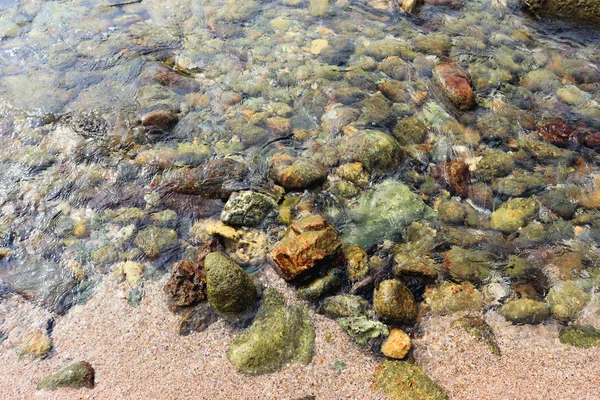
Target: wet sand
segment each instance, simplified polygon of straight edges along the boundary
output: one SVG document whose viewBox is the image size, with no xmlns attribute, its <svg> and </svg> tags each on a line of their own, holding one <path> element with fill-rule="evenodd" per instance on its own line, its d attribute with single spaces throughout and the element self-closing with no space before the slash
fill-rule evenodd
<svg viewBox="0 0 600 400">
<path fill-rule="evenodd" d="M 27 326 L 13 330 L 0 348 L 0 399 L 184 399 L 296 399 L 313 394 L 317 399 L 382 399 L 382 394 L 372 392 L 373 373 L 381 359 L 356 345 L 342 332 L 334 321 L 312 312 L 317 332 L 314 357 L 311 365 L 292 364 L 277 373 L 253 377 L 237 372 L 226 358 L 226 349 L 237 333 L 220 320 L 205 331 L 181 338 L 177 332 L 180 317 L 168 311 L 162 289 L 165 280 L 146 285 L 145 299 L 137 309 L 126 303 L 126 286 L 107 278 L 87 304 L 75 307 L 64 317 L 59 317 L 53 332 L 54 349 L 49 358 L 35 361 L 26 359 L 19 361 L 14 346 L 27 330 L 42 326 L 49 314 L 16 296 L 6 300 L 0 306 L 6 317 L 0 317 L 0 328 L 8 330 L 12 327 Z M 453 399 L 598 399 L 600 395 L 597 379 L 600 368 L 600 349 L 578 349 L 563 345 L 558 340 L 558 324 L 515 327 L 493 313 L 487 313 L 486 318 L 495 331 L 503 354 L 501 358 L 492 355 L 485 346 L 461 331 L 447 328 L 454 317 L 429 317 L 422 320 L 423 335 L 415 340 L 415 356 L 431 376 L 444 387 Z M 96 387 L 92 389 L 63 389 L 53 392 L 35 391 L 37 382 L 56 369 L 78 360 L 90 361 L 96 371 Z M 294 292 L 269 269 L 261 272 L 261 280 L 283 292 L 289 302 L 298 301 Z M 333 334 L 333 341 L 325 341 L 326 333 Z M 334 365 L 346 365 L 341 374 Z"/>
</svg>

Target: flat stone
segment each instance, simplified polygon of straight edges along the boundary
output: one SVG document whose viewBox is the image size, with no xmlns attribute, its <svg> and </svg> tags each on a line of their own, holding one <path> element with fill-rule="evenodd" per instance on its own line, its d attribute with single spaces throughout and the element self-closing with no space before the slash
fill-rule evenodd
<svg viewBox="0 0 600 400">
<path fill-rule="evenodd" d="M 38 384 L 37 389 L 42 390 L 46 389 L 51 390 L 55 390 L 62 387 L 72 388 L 76 389 L 84 387 L 89 388 L 94 388 L 95 384 L 95 372 L 92 366 L 88 362 L 82 361 L 70 365 L 45 378 Z"/>
</svg>

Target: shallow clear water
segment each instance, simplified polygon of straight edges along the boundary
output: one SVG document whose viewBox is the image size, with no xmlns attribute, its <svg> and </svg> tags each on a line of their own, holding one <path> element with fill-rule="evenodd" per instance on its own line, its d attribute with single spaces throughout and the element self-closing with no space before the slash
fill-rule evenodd
<svg viewBox="0 0 600 400">
<path fill-rule="evenodd" d="M 286 191 L 293 216 L 305 209 L 324 214 L 348 242 L 360 242 L 371 256 L 405 251 L 396 247 L 410 240 L 399 220 L 353 217 L 354 202 L 370 186 L 389 178 L 405 183 L 435 210 L 451 198 L 464 209 L 458 215 L 432 218 L 438 236 L 423 252 L 433 259 L 442 278 L 448 278 L 443 253 L 455 246 L 485 251 L 493 273 L 475 284 L 482 290 L 502 289 L 487 305 L 493 308 L 531 288 L 541 300 L 558 280 L 572 280 L 588 294 L 600 284 L 597 242 L 599 236 L 598 149 L 600 142 L 600 30 L 576 23 L 532 19 L 510 2 L 480 0 L 454 8 L 426 4 L 414 16 L 402 12 L 394 3 L 341 0 L 333 3 L 297 1 L 142 1 L 124 5 L 116 1 L 1 1 L 0 9 L 0 299 L 16 292 L 60 315 L 92 296 L 94 287 L 125 259 L 144 263 L 143 281 L 156 279 L 168 273 L 173 262 L 194 257 L 196 245 L 208 239 L 202 220 L 217 219 L 230 193 L 249 189 L 265 193 L 284 203 L 284 190 L 273 183 L 271 157 L 278 152 L 319 162 L 329 170 L 325 181 Z M 377 155 L 362 184 L 343 178 L 338 167 L 353 159 L 341 143 L 346 135 L 369 128 L 392 135 L 404 153 L 400 164 L 382 168 Z M 449 102 L 432 78 L 435 63 L 455 61 L 469 74 L 477 107 L 463 112 Z M 286 224 L 271 217 L 249 241 L 229 243 L 228 251 L 251 272 L 268 264 L 266 253 L 279 238 Z M 489 216 L 511 197 L 533 197 L 540 200 L 541 210 L 519 229 L 508 232 L 490 227 Z M 514 278 L 505 269 L 510 255 L 529 259 L 538 271 L 564 253 L 581 255 L 571 271 Z M 508 155 L 512 161 L 484 170 L 478 162 L 492 150 Z M 466 164 L 464 189 L 448 169 L 452 161 Z M 211 160 L 229 159 L 215 175 L 202 171 Z M 160 110 L 171 119 L 164 125 L 148 123 L 148 116 Z M 419 300 L 423 298 L 424 281 L 405 281 Z M 157 238 L 176 234 L 152 251 Z M 151 244 L 141 243 L 140 232 L 148 232 Z M 397 57 L 393 68 L 385 66 L 386 57 Z M 564 200 L 560 206 L 551 201 L 558 193 Z M 367 232 L 369 237 L 355 238 L 356 232 Z"/>
</svg>

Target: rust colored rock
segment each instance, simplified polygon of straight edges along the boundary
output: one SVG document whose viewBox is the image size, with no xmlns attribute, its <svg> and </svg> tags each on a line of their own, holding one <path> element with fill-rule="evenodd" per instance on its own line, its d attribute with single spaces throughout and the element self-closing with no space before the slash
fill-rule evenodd
<svg viewBox="0 0 600 400">
<path fill-rule="evenodd" d="M 575 139 L 575 131 L 570 125 L 560 119 L 559 121 L 548 123 L 544 125 L 538 130 L 538 134 L 542 137 L 543 140 L 549 143 L 556 145 L 565 145 L 569 141 Z"/>
<path fill-rule="evenodd" d="M 271 178 L 284 187 L 288 189 L 298 189 L 303 188 L 324 180 L 329 170 L 323 165 L 308 159 L 297 158 L 283 153 L 278 153 L 273 156 L 271 160 L 272 164 L 271 174 Z"/>
<path fill-rule="evenodd" d="M 289 281 L 294 279 L 312 268 L 324 259 L 335 254 L 342 245 L 337 233 L 321 216 L 315 215 L 310 215 L 293 222 L 282 240 L 277 243 L 271 252 L 271 256 L 281 271 L 284 278 Z"/>
<path fill-rule="evenodd" d="M 168 296 L 168 302 L 171 309 L 175 310 L 180 307 L 188 306 L 207 300 L 206 287 L 206 274 L 204 268 L 204 260 L 207 254 L 216 251 L 222 250 L 221 244 L 216 238 L 199 246 L 196 258 L 192 260 L 184 260 L 174 263 L 170 279 L 165 286 L 165 291 Z"/>
<path fill-rule="evenodd" d="M 163 131 L 169 131 L 177 123 L 178 119 L 176 115 L 172 111 L 166 110 L 157 110 L 148 113 L 142 117 L 142 125 L 148 127 L 159 129 Z"/>
<path fill-rule="evenodd" d="M 471 109 L 475 106 L 474 95 L 471 87 L 470 80 L 466 72 L 456 63 L 442 63 L 435 66 L 433 73 L 433 77 L 435 81 L 444 93 L 455 106 L 461 110 L 467 110 Z"/>
<path fill-rule="evenodd" d="M 442 163 L 442 166 L 436 166 L 432 171 L 432 176 L 441 184 L 448 188 L 452 195 L 457 195 L 463 198 L 468 197 L 470 175 L 468 166 L 463 160 L 455 160 Z"/>
<path fill-rule="evenodd" d="M 589 147 L 600 147 L 600 131 L 590 133 L 584 137 L 584 144 Z"/>
</svg>

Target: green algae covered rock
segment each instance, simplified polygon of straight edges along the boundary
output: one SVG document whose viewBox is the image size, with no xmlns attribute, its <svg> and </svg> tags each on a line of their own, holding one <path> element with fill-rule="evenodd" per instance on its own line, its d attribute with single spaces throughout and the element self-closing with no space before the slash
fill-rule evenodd
<svg viewBox="0 0 600 400">
<path fill-rule="evenodd" d="M 267 215 L 277 207 L 276 203 L 269 197 L 260 193 L 248 191 L 244 191 L 235 196 L 231 196 L 225 205 L 221 214 L 221 221 L 227 224 L 237 226 L 255 226 L 261 224 Z"/>
<path fill-rule="evenodd" d="M 287 363 L 297 361 L 308 365 L 312 359 L 315 336 L 315 331 L 313 323 L 307 311 L 302 306 L 288 306 L 280 293 L 270 287 L 265 291 L 261 306 L 251 326 L 235 340 L 229 348 L 227 354 L 229 361 L 239 370 L 245 373 L 254 375 L 278 371 Z"/>
<path fill-rule="evenodd" d="M 152 259 L 158 257 L 164 249 L 174 244 L 177 240 L 177 234 L 175 230 L 164 228 L 159 228 L 155 226 L 151 226 L 144 229 L 138 233 L 134 241 L 137 246 L 142 249 L 147 256 Z"/>
<path fill-rule="evenodd" d="M 298 293 L 301 298 L 311 301 L 315 301 L 329 293 L 333 292 L 341 286 L 344 278 L 344 273 L 339 269 L 335 268 L 328 271 L 325 275 L 302 287 L 298 288 Z"/>
<path fill-rule="evenodd" d="M 88 388 L 93 388 L 95 384 L 94 380 L 95 376 L 95 372 L 92 366 L 87 362 L 84 361 L 80 362 L 74 363 L 60 370 L 53 374 L 46 377 L 40 381 L 37 387 L 38 390 L 55 390 L 62 387 L 77 388 L 87 387 Z"/>
<path fill-rule="evenodd" d="M 344 234 L 346 243 L 359 244 L 365 248 L 387 239 L 392 240 L 398 237 L 406 227 L 416 220 L 429 219 L 435 217 L 435 212 L 423 202 L 423 200 L 406 185 L 393 180 L 386 180 L 365 191 L 357 200 L 349 204 L 348 215 L 354 224 L 347 224 Z"/>
<path fill-rule="evenodd" d="M 388 326 L 378 321 L 375 321 L 363 316 L 357 317 L 346 317 L 337 319 L 337 322 L 344 331 L 355 340 L 357 344 L 366 345 L 370 340 L 387 337 L 389 334 L 389 330 Z"/>
<path fill-rule="evenodd" d="M 391 400 L 444 400 L 449 398 L 443 389 L 423 372 L 422 368 L 409 361 L 400 361 L 384 360 L 382 364 L 376 370 L 374 381 L 374 386 L 376 390 L 383 391 Z"/>
<path fill-rule="evenodd" d="M 500 356 L 501 354 L 500 349 L 498 345 L 493 331 L 489 324 L 483 319 L 479 317 L 462 317 L 452 322 L 450 327 L 457 329 L 463 329 L 470 335 L 485 344 L 493 354 Z"/>
<path fill-rule="evenodd" d="M 366 169 L 372 172 L 384 172 L 392 170 L 398 166 L 402 158 L 402 152 L 398 143 L 394 137 L 384 132 L 376 130 L 364 130 L 350 133 L 344 136 L 339 145 L 338 150 L 342 162 L 353 162 L 358 161 L 362 163 Z"/>
<path fill-rule="evenodd" d="M 562 343 L 571 345 L 582 348 L 596 347 L 600 346 L 600 330 L 599 330 L 590 325 L 583 326 L 566 326 L 562 328 L 559 334 L 559 339 Z"/>
<path fill-rule="evenodd" d="M 489 277 L 490 273 L 490 264 L 491 266 L 490 254 L 484 251 L 463 249 L 454 245 L 451 249 L 444 254 L 444 265 L 452 278 L 460 281 L 479 282 Z"/>
<path fill-rule="evenodd" d="M 491 214 L 491 227 L 499 230 L 505 233 L 512 233 L 524 226 L 538 213 L 539 205 L 535 198 L 513 198 L 504 203 L 495 211 Z"/>
<path fill-rule="evenodd" d="M 354 317 L 367 316 L 373 313 L 369 302 L 360 296 L 347 294 L 333 296 L 328 297 L 324 300 L 320 310 L 325 315 L 330 318 Z"/>
<path fill-rule="evenodd" d="M 206 273 L 206 281 L 207 297 L 210 304 L 219 315 L 228 320 L 234 320 L 250 311 L 254 304 L 256 297 L 256 289 L 254 284 L 249 276 L 238 264 L 225 254 L 220 252 L 212 252 L 207 255 L 205 259 L 204 265 Z"/>
<path fill-rule="evenodd" d="M 375 310 L 381 317 L 394 323 L 403 324 L 410 324 L 415 322 L 417 315 L 417 308 L 415 299 L 410 291 L 400 280 L 390 279 L 381 282 L 378 287 L 374 290 L 373 298 L 373 302 Z"/>
<path fill-rule="evenodd" d="M 600 24 L 600 3 L 596 0 L 521 0 L 521 2 L 528 11 L 536 15 L 541 15 L 562 18 L 581 20 L 596 24 Z"/>
<path fill-rule="evenodd" d="M 590 300 L 591 296 L 578 287 L 574 282 L 568 281 L 564 281 L 554 286 L 547 295 L 546 300 L 550 306 L 552 314 L 559 320 L 565 322 L 576 320 L 585 306 Z"/>
<path fill-rule="evenodd" d="M 457 284 L 447 281 L 436 287 L 432 287 L 427 289 L 424 295 L 425 302 L 430 308 L 433 313 L 444 315 L 449 315 L 459 311 L 466 311 L 470 310 L 477 311 L 483 307 L 483 302 L 482 295 L 471 283 Z"/>
<path fill-rule="evenodd" d="M 544 303 L 530 299 L 523 298 L 512 300 L 503 305 L 499 313 L 509 321 L 519 324 L 538 324 L 547 319 L 550 315 L 550 308 Z"/>
</svg>

